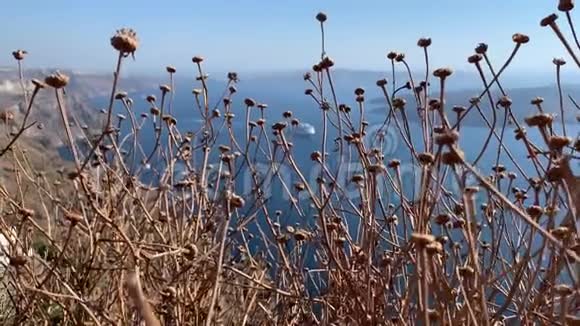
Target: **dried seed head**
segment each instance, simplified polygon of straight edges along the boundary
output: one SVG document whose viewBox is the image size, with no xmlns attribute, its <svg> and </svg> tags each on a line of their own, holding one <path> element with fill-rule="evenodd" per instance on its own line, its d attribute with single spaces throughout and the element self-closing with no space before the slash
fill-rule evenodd
<svg viewBox="0 0 580 326">
<path fill-rule="evenodd" d="M 160 85 L 160 87 L 159 87 L 162 93 L 166 93 L 171 92 L 171 87 L 167 85 L 163 84 L 165 85 Z"/>
<path fill-rule="evenodd" d="M 430 234 L 412 233 L 410 240 L 413 243 L 418 247 L 424 247 L 429 244 L 435 241 L 435 236 L 434 236 Z"/>
<path fill-rule="evenodd" d="M 327 15 L 325 13 L 321 12 L 319 12 L 316 16 L 316 21 L 317 19 L 320 23 L 324 23 L 327 19 Z"/>
<path fill-rule="evenodd" d="M 418 46 L 424 48 L 426 48 L 431 45 L 432 41 L 431 38 L 420 38 L 417 43 Z"/>
<path fill-rule="evenodd" d="M 244 104 L 248 107 L 254 107 L 256 104 L 255 100 L 254 100 L 251 98 L 247 98 L 244 100 Z"/>
<path fill-rule="evenodd" d="M 196 56 L 192 57 L 192 62 L 196 64 L 199 64 L 204 61 L 204 58 L 200 56 Z"/>
<path fill-rule="evenodd" d="M 160 110 L 156 107 L 151 107 L 150 109 L 150 113 L 154 116 L 158 116 L 160 114 Z"/>
<path fill-rule="evenodd" d="M 439 225 L 443 225 L 449 222 L 450 220 L 450 218 L 448 214 L 440 214 L 435 217 L 435 223 Z"/>
<path fill-rule="evenodd" d="M 328 69 L 334 66 L 334 62 L 330 57 L 326 56 L 321 60 L 321 61 L 319 64 L 320 68 L 323 69 Z"/>
<path fill-rule="evenodd" d="M 500 98 L 498 101 L 498 105 L 504 108 L 508 108 L 511 106 L 512 102 L 512 100 L 507 96 L 505 95 L 501 97 Z"/>
<path fill-rule="evenodd" d="M 229 146 L 225 145 L 220 145 L 218 148 L 221 153 L 225 153 L 230 151 L 232 149 Z"/>
<path fill-rule="evenodd" d="M 403 53 L 397 53 L 395 59 L 396 62 L 402 62 L 404 60 L 405 56 L 405 54 Z"/>
<path fill-rule="evenodd" d="M 437 110 L 441 109 L 441 102 L 440 100 L 436 98 L 433 98 L 428 101 L 428 105 L 430 110 Z"/>
<path fill-rule="evenodd" d="M 295 118 L 291 120 L 291 125 L 295 127 L 299 125 L 300 123 L 301 122 L 297 119 Z"/>
<path fill-rule="evenodd" d="M 469 101 L 471 105 L 476 105 L 480 103 L 480 98 L 478 97 L 471 97 Z"/>
<path fill-rule="evenodd" d="M 481 54 L 476 53 L 468 57 L 468 63 L 474 64 L 480 62 L 482 59 L 483 58 Z"/>
<path fill-rule="evenodd" d="M 367 169 L 368 169 L 369 173 L 374 174 L 380 174 L 385 172 L 386 170 L 385 166 L 381 164 L 372 164 L 370 165 L 369 165 Z"/>
<path fill-rule="evenodd" d="M 554 287 L 554 291 L 559 295 L 563 297 L 570 295 L 574 293 L 574 290 L 569 285 L 565 284 L 559 284 L 555 286 Z"/>
<path fill-rule="evenodd" d="M 529 36 L 519 33 L 514 33 L 512 37 L 513 42 L 517 44 L 525 44 L 529 42 Z"/>
<path fill-rule="evenodd" d="M 498 164 L 492 167 L 492 171 L 496 172 L 497 173 L 505 172 L 506 170 L 505 166 L 501 164 Z"/>
<path fill-rule="evenodd" d="M 542 215 L 544 211 L 543 211 L 542 207 L 541 207 L 537 205 L 532 205 L 526 208 L 526 210 L 527 214 L 531 216 L 532 218 L 537 219 Z"/>
<path fill-rule="evenodd" d="M 127 98 L 128 96 L 127 92 L 122 91 L 115 94 L 115 99 L 117 100 L 121 100 Z"/>
<path fill-rule="evenodd" d="M 379 87 L 383 87 L 388 84 L 387 79 L 383 78 L 384 79 L 380 79 L 376 81 L 376 85 Z"/>
<path fill-rule="evenodd" d="M 139 45 L 139 41 L 138 41 L 136 32 L 132 29 L 128 28 L 123 28 L 116 31 L 115 35 L 109 40 L 111 44 L 115 49 L 123 54 L 133 54 L 137 49 Z"/>
<path fill-rule="evenodd" d="M 365 99 L 363 95 L 358 95 L 357 97 L 356 95 L 355 101 L 359 103 L 364 102 L 364 98 Z"/>
<path fill-rule="evenodd" d="M 523 127 L 514 130 L 516 140 L 520 140 L 520 139 L 524 138 L 527 132 L 525 128 Z"/>
<path fill-rule="evenodd" d="M 397 159 L 392 159 L 394 160 L 389 161 L 388 166 L 390 168 L 396 168 L 400 166 L 401 162 Z"/>
<path fill-rule="evenodd" d="M 570 229 L 568 227 L 562 226 L 560 226 L 555 228 L 550 231 L 554 236 L 560 240 L 564 240 L 564 239 L 568 238 L 571 233 Z"/>
<path fill-rule="evenodd" d="M 301 182 L 296 182 L 294 185 L 295 190 L 299 192 L 304 191 L 305 189 L 305 184 Z"/>
<path fill-rule="evenodd" d="M 431 153 L 427 152 L 423 152 L 423 153 L 418 154 L 418 159 L 421 164 L 425 165 L 429 165 L 433 164 L 434 160 L 434 155 Z"/>
<path fill-rule="evenodd" d="M 441 160 L 444 164 L 449 165 L 461 164 L 464 160 L 464 156 L 463 151 L 459 150 L 460 149 L 455 149 L 455 151 L 444 152 L 441 157 Z"/>
<path fill-rule="evenodd" d="M 364 95 L 365 92 L 364 89 L 359 87 L 360 88 L 356 88 L 354 92 L 355 95 L 359 96 Z"/>
<path fill-rule="evenodd" d="M 233 161 L 235 158 L 233 154 L 221 154 L 220 157 L 221 161 L 225 163 L 229 163 Z"/>
<path fill-rule="evenodd" d="M 176 68 L 172 66 L 167 66 L 166 69 L 167 72 L 171 74 L 175 73 L 176 72 Z"/>
<path fill-rule="evenodd" d="M 459 267 L 458 269 L 459 273 L 462 277 L 467 278 L 472 276 L 476 273 L 475 272 L 473 268 L 469 266 L 464 266 L 466 267 Z"/>
<path fill-rule="evenodd" d="M 17 50 L 12 52 L 13 57 L 17 60 L 19 61 L 23 60 L 28 52 L 25 50 L 19 49 Z"/>
<path fill-rule="evenodd" d="M 565 174 L 565 172 L 562 166 L 556 165 L 551 167 L 550 168 L 546 174 L 546 178 L 548 182 L 557 182 L 563 179 Z"/>
<path fill-rule="evenodd" d="M 237 72 L 228 72 L 227 75 L 228 80 L 235 83 L 239 81 L 238 75 Z"/>
<path fill-rule="evenodd" d="M 549 114 L 539 114 L 528 117 L 525 118 L 525 122 L 531 127 L 537 126 L 542 127 L 552 123 L 553 119 L 553 116 Z"/>
<path fill-rule="evenodd" d="M 363 182 L 364 180 L 364 176 L 361 174 L 354 174 L 351 179 L 352 182 L 355 183 Z"/>
<path fill-rule="evenodd" d="M 558 15 L 554 13 L 553 13 L 543 18 L 540 22 L 540 26 L 544 27 L 554 24 L 554 22 L 558 19 Z"/>
<path fill-rule="evenodd" d="M 539 104 L 543 103 L 544 99 L 541 97 L 536 97 L 532 99 L 530 103 L 533 105 L 541 105 Z"/>
<path fill-rule="evenodd" d="M 317 73 L 322 71 L 322 67 L 318 64 L 314 64 L 312 67 L 312 69 L 314 72 L 318 72 Z"/>
<path fill-rule="evenodd" d="M 294 232 L 294 237 L 296 241 L 303 241 L 307 240 L 311 237 L 311 233 L 304 229 L 299 229 Z"/>
<path fill-rule="evenodd" d="M 563 12 L 567 12 L 572 10 L 574 7 L 574 0 L 559 0 L 558 9 L 559 10 Z"/>
<path fill-rule="evenodd" d="M 552 61 L 554 65 L 558 66 L 562 66 L 566 64 L 566 61 L 562 58 L 554 58 Z"/>
<path fill-rule="evenodd" d="M 459 133 L 455 130 L 447 129 L 444 130 L 446 131 L 435 136 L 435 143 L 440 146 L 445 145 L 450 145 L 454 144 L 458 141 L 459 137 Z"/>
<path fill-rule="evenodd" d="M 305 74 L 304 72 L 303 79 L 306 81 L 310 80 L 312 76 L 310 72 L 306 72 Z"/>
<path fill-rule="evenodd" d="M 58 71 L 56 71 L 56 72 L 50 75 L 46 76 L 44 82 L 48 85 L 56 89 L 62 88 L 66 86 L 69 82 L 70 79 L 67 75 L 63 74 Z"/>
<path fill-rule="evenodd" d="M 260 103 L 256 105 L 257 108 L 261 110 L 263 110 L 269 107 L 268 106 L 268 105 L 264 103 Z"/>
<path fill-rule="evenodd" d="M 450 76 L 453 72 L 451 68 L 437 68 L 433 73 L 434 76 L 441 79 L 444 79 Z"/>
<path fill-rule="evenodd" d="M 286 111 L 283 113 L 283 117 L 287 119 L 291 118 L 292 116 L 292 112 L 290 111 Z"/>
<path fill-rule="evenodd" d="M 440 242 L 436 241 L 433 241 L 425 246 L 425 248 L 428 254 L 433 255 L 438 254 L 442 254 L 444 250 L 443 251 L 443 246 Z"/>
<path fill-rule="evenodd" d="M 388 52 L 387 57 L 390 60 L 394 60 L 396 58 L 397 54 L 396 52 L 392 51 L 390 52 Z"/>
<path fill-rule="evenodd" d="M 403 98 L 397 97 L 393 99 L 392 104 L 395 109 L 404 109 L 404 108 L 406 104 L 406 100 Z"/>
<path fill-rule="evenodd" d="M 398 220 L 398 219 L 397 215 L 393 214 L 394 215 L 391 215 L 387 217 L 386 216 L 385 222 L 388 223 L 394 223 L 396 224 Z"/>
<path fill-rule="evenodd" d="M 232 207 L 237 208 L 242 208 L 245 204 L 245 200 L 240 196 L 236 194 L 231 194 L 230 199 L 230 203 Z"/>
<path fill-rule="evenodd" d="M 488 49 L 488 45 L 485 43 L 479 43 L 475 48 L 475 52 L 478 54 L 484 54 L 486 53 Z"/>
<path fill-rule="evenodd" d="M 153 95 L 149 95 L 146 97 L 146 101 L 149 102 L 149 103 L 154 105 L 155 101 L 156 101 L 156 97 Z"/>
<path fill-rule="evenodd" d="M 570 145 L 571 143 L 571 138 L 562 136 L 550 136 L 549 139 L 548 144 L 550 149 L 558 151 L 562 150 L 565 147 Z"/>
<path fill-rule="evenodd" d="M 322 154 L 318 151 L 316 151 L 311 153 L 310 157 L 312 161 L 320 161 L 322 157 Z"/>
<path fill-rule="evenodd" d="M 466 111 L 466 107 L 465 106 L 461 106 L 458 105 L 454 106 L 452 110 L 459 115 L 460 115 L 464 112 Z"/>
<path fill-rule="evenodd" d="M 275 123 L 272 127 L 273 130 L 278 131 L 282 131 L 285 127 L 286 129 L 287 124 L 284 122 L 279 122 Z"/>
</svg>

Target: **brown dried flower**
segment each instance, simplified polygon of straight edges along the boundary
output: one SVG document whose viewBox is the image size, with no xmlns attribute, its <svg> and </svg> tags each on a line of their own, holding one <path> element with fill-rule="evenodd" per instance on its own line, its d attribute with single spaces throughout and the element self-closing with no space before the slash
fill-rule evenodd
<svg viewBox="0 0 580 326">
<path fill-rule="evenodd" d="M 451 68 L 437 68 L 433 73 L 434 76 L 439 78 L 444 79 L 450 76 L 453 72 Z"/>
<path fill-rule="evenodd" d="M 17 60 L 19 61 L 23 60 L 28 52 L 25 50 L 19 49 L 17 50 L 12 52 L 13 57 Z"/>
<path fill-rule="evenodd" d="M 58 71 L 56 71 L 56 72 L 50 75 L 46 76 L 44 82 L 48 85 L 56 89 L 62 88 L 66 86 L 69 82 L 70 79 L 67 75 L 63 74 Z"/>
<path fill-rule="evenodd" d="M 251 98 L 247 98 L 244 100 L 244 104 L 248 107 L 254 107 L 256 104 L 255 100 L 254 100 Z"/>
<path fill-rule="evenodd" d="M 417 43 L 418 46 L 424 48 L 425 48 L 431 45 L 432 41 L 431 38 L 420 38 Z"/>
<path fill-rule="evenodd" d="M 469 56 L 467 61 L 472 64 L 477 63 L 482 60 L 483 56 L 480 54 L 477 53 L 470 56 Z"/>
<path fill-rule="evenodd" d="M 559 0 L 558 9 L 559 10 L 563 12 L 571 11 L 574 7 L 574 0 Z"/>
<path fill-rule="evenodd" d="M 485 43 L 479 43 L 475 48 L 475 52 L 478 54 L 484 54 L 486 53 L 488 49 L 488 45 Z"/>
<path fill-rule="evenodd" d="M 554 13 L 552 13 L 541 20 L 540 25 L 543 27 L 554 24 L 554 22 L 558 19 L 558 15 Z"/>
<path fill-rule="evenodd" d="M 138 41 L 136 32 L 132 29 L 128 28 L 123 28 L 116 31 L 115 35 L 110 39 L 111 45 L 117 50 L 123 54 L 129 54 L 133 55 L 137 49 L 139 45 L 139 41 Z"/>
<path fill-rule="evenodd" d="M 529 42 L 529 36 L 519 33 L 515 33 L 512 37 L 513 42 L 514 42 L 517 44 L 525 44 Z"/>
<path fill-rule="evenodd" d="M 566 64 L 566 61 L 562 58 L 554 58 L 552 61 L 554 65 L 558 66 L 562 66 Z"/>
</svg>

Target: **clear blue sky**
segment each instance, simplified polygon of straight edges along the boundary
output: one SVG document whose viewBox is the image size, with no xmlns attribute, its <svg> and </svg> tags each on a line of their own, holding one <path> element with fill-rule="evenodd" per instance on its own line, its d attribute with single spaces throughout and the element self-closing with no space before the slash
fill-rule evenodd
<svg viewBox="0 0 580 326">
<path fill-rule="evenodd" d="M 411 62 L 420 64 L 421 53 L 415 44 L 420 36 L 430 36 L 433 40 L 433 65 L 448 65 L 461 69 L 467 67 L 466 58 L 473 50 L 474 45 L 481 41 L 489 43 L 493 58 L 501 59 L 507 56 L 512 47 L 511 36 L 515 31 L 529 34 L 532 40 L 523 50 L 512 69 L 548 71 L 552 69 L 551 59 L 556 56 L 565 56 L 565 51 L 550 31 L 539 26 L 540 19 L 556 10 L 557 0 L 418 1 L 414 0 L 348 1 L 337 0 L 329 1 L 295 0 L 291 1 L 223 0 L 191 1 L 126 1 L 100 0 L 96 1 L 62 0 L 45 1 L 27 0 L 12 1 L 4 0 L 0 16 L 0 66 L 12 65 L 10 52 L 19 47 L 31 52 L 26 64 L 37 67 L 46 66 L 89 70 L 112 71 L 115 55 L 109 44 L 109 38 L 117 28 L 125 26 L 136 29 L 142 44 L 136 55 L 137 61 L 130 64 L 129 71 L 162 71 L 168 63 L 179 68 L 189 66 L 193 55 L 206 56 L 207 69 L 215 71 L 261 71 L 305 69 L 315 63 L 320 54 L 318 25 L 313 16 L 321 10 L 328 14 L 327 31 L 328 54 L 335 59 L 338 67 L 356 69 L 384 69 L 387 50 L 403 50 Z"/>
</svg>

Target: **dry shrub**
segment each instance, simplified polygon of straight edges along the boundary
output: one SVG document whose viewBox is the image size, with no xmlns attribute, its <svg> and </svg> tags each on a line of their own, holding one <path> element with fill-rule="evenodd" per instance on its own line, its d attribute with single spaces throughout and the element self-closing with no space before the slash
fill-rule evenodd
<svg viewBox="0 0 580 326">
<path fill-rule="evenodd" d="M 110 101 L 98 135 L 81 134 L 90 148 L 79 149 L 78 130 L 71 130 L 63 89 L 69 77 L 58 72 L 35 84 L 32 94 L 23 93 L 27 109 L 18 130 L 2 141 L 1 166 L 10 166 L 15 189 L 0 188 L 0 229 L 8 240 L 3 281 L 2 324 L 60 324 L 129 325 L 144 321 L 147 325 L 246 324 L 398 324 L 489 325 L 512 321 L 567 324 L 577 311 L 579 246 L 576 225 L 580 189 L 569 162 L 577 159 L 578 139 L 572 140 L 563 125 L 566 112 L 559 79 L 564 60 L 554 60 L 560 97 L 561 134 L 553 117 L 543 111 L 541 98 L 531 99 L 539 114 L 518 122 L 512 111 L 512 101 L 500 81 L 503 73 L 530 37 L 514 33 L 514 50 L 506 61 L 497 66 L 487 56 L 487 44 L 479 44 L 469 60 L 482 76 L 482 94 L 451 110 L 446 100 L 446 81 L 454 77 L 451 68 L 425 69 L 424 80 L 415 80 L 402 52 L 386 55 L 394 70 L 398 64 L 408 72 L 409 80 L 402 84 L 382 78 L 376 84 L 384 98 L 386 114 L 380 130 L 397 129 L 414 166 L 413 178 L 421 185 L 412 195 L 401 175 L 401 160 L 383 155 L 383 138 L 369 139 L 365 117 L 368 92 L 356 88 L 353 108 L 338 101 L 333 82 L 334 61 L 325 54 L 324 31 L 328 17 L 321 13 L 316 16 L 322 31 L 322 59 L 303 77 L 308 87 L 305 93 L 318 104 L 323 120 L 321 148 L 309 157 L 322 171 L 315 184 L 308 183 L 292 143 L 292 135 L 299 122 L 292 112 L 285 112 L 279 122 L 266 121 L 268 106 L 247 97 L 241 109 L 236 95 L 237 73 L 229 73 L 226 87 L 215 108 L 211 103 L 201 56 L 192 57 L 198 73 L 193 99 L 203 123 L 199 130 L 185 131 L 172 114 L 175 68 L 167 67 L 170 82 L 142 103 L 117 89 L 122 64 L 138 52 L 139 42 L 133 29 L 120 29 L 110 40 L 118 55 Z M 26 135 L 30 110 L 38 92 L 53 92 L 74 163 L 58 177 L 49 179 L 36 173 L 17 140 Z M 264 190 L 268 185 L 257 171 L 258 158 L 265 159 L 273 170 L 283 162 L 291 167 L 295 184 L 284 184 L 279 176 L 275 181 L 290 199 L 289 213 L 269 202 Z M 460 126 L 467 115 L 479 115 L 488 128 L 486 139 L 473 160 L 467 158 L 460 144 L 466 133 Z M 552 15 L 541 21 L 554 30 L 576 64 L 576 48 L 569 44 Z M 340 170 L 353 161 L 361 164 L 361 172 L 347 171 L 348 185 L 339 181 Z M 153 149 L 140 145 L 142 128 L 151 128 L 155 138 Z M 294 226 L 281 223 L 284 214 L 316 222 Z M 244 193 L 241 184 L 242 171 L 250 171 L 252 190 Z M 327 155 L 330 134 L 336 137 L 337 159 Z M 524 146 L 529 158 L 512 157 L 510 147 Z M 541 134 L 544 143 L 534 143 L 523 126 Z M 431 39 L 418 40 L 427 62 Z M 135 115 L 135 106 L 150 105 L 150 114 Z M 410 130 L 409 117 L 418 114 L 419 130 Z M 560 1 L 572 27 L 570 2 Z M 27 51 L 14 51 L 19 69 Z M 246 132 L 233 131 L 235 121 L 242 121 Z M 125 109 L 124 115 L 113 116 L 115 103 Z M 347 186 L 356 188 L 360 196 L 347 197 Z M 176 177 L 176 165 L 185 167 L 185 177 Z M 515 135 L 506 134 L 508 120 L 515 126 Z M 380 189 L 389 189 L 397 198 L 387 199 Z M 4 125 L 15 117 L 2 113 Z M 481 159 L 493 155 L 491 166 Z M 447 188 L 451 183 L 460 190 L 455 193 Z M 220 159 L 216 167 L 209 164 L 214 157 Z M 504 139 L 516 136 L 516 144 Z"/>
</svg>

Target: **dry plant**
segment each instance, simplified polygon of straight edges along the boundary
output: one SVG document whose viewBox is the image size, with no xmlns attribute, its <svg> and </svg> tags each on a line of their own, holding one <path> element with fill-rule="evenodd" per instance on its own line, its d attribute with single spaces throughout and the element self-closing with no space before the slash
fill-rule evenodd
<svg viewBox="0 0 580 326">
<path fill-rule="evenodd" d="M 559 77 L 566 61 L 554 59 L 560 102 L 561 125 L 555 116 L 545 113 L 541 98 L 530 99 L 538 113 L 518 122 L 501 76 L 530 37 L 517 33 L 513 35 L 514 49 L 505 62 L 492 63 L 486 44 L 479 44 L 468 60 L 481 76 L 481 94 L 452 109 L 446 101 L 446 82 L 454 76 L 451 68 L 430 69 L 429 58 L 430 38 L 417 41 L 426 61 L 421 81 L 415 79 L 403 53 L 390 52 L 387 56 L 393 70 L 393 80 L 381 79 L 375 83 L 384 97 L 385 119 L 380 130 L 396 129 L 411 159 L 419 191 L 410 191 L 401 174 L 401 159 L 382 155 L 385 142 L 380 133 L 372 140 L 367 132 L 365 89 L 355 89 L 355 109 L 338 100 L 333 79 L 334 62 L 326 53 L 324 39 L 327 16 L 321 12 L 316 16 L 322 32 L 321 60 L 304 77 L 306 93 L 318 106 L 323 120 L 319 151 L 311 153 L 312 165 L 321 171 L 314 185 L 307 180 L 305 167 L 299 165 L 291 137 L 300 122 L 288 110 L 278 122 L 268 122 L 268 105 L 250 99 L 236 100 L 237 73 L 230 73 L 222 97 L 211 100 L 202 56 L 193 57 L 199 88 L 193 89 L 193 103 L 204 122 L 199 130 L 185 131 L 173 115 L 174 75 L 177 69 L 167 66 L 168 84 L 139 104 L 117 87 L 122 67 L 139 49 L 136 32 L 121 28 L 110 40 L 118 55 L 108 105 L 99 134 L 72 130 L 64 91 L 70 77 L 58 72 L 34 82 L 32 94 L 23 89 L 23 100 L 28 108 L 16 131 L 7 134 L 0 148 L 0 159 L 10 164 L 17 189 L 13 191 L 0 186 L 0 230 L 7 242 L 2 250 L 8 257 L 3 275 L 2 325 L 138 325 L 235 325 L 498 325 L 507 323 L 568 325 L 578 323 L 579 291 L 577 267 L 580 251 L 577 224 L 580 186 L 569 165 L 578 158 L 579 142 L 565 129 L 566 108 L 579 109 L 573 97 L 564 98 Z M 75 165 L 58 180 L 50 180 L 33 170 L 17 140 L 27 134 L 29 114 L 38 93 L 53 91 Z M 468 160 L 459 143 L 466 132 L 460 127 L 467 115 L 478 115 L 488 128 L 484 143 L 473 160 Z M 560 1 L 558 8 L 565 13 L 575 43 L 564 35 L 554 14 L 542 19 L 541 25 L 551 27 L 576 65 L 580 48 L 571 15 L 573 1 Z M 282 208 L 269 202 L 264 190 L 268 185 L 257 163 L 266 160 L 279 187 L 291 199 Z M 287 184 L 276 171 L 282 163 L 291 167 L 295 184 Z M 155 139 L 151 149 L 142 143 L 141 133 L 150 127 Z M 409 80 L 399 85 L 394 78 L 396 65 L 408 72 Z M 252 190 L 244 192 L 241 185 L 242 171 L 250 171 Z M 525 147 L 528 158 L 514 157 L 510 144 Z M 14 51 L 23 85 L 22 62 L 27 52 Z M 351 162 L 360 163 L 360 171 L 346 171 L 348 181 L 339 180 Z M 420 129 L 410 130 L 409 117 L 417 114 Z M 136 115 L 136 105 L 150 105 L 149 113 Z M 0 116 L 5 127 L 15 118 L 5 111 Z M 534 143 L 526 130 L 541 134 L 542 143 Z M 233 131 L 236 121 L 243 121 L 244 133 Z M 113 116 L 115 105 L 124 108 L 126 115 Z M 185 177 L 178 177 L 177 166 L 185 167 Z M 329 154 L 329 143 L 335 144 L 336 155 Z M 347 193 L 353 188 L 359 192 L 355 199 Z M 293 227 L 290 215 L 303 223 Z M 508 121 L 515 127 L 513 136 L 509 134 Z M 491 154 L 492 164 L 482 163 Z M 450 183 L 461 191 L 450 191 Z M 514 136 L 517 143 L 504 141 Z"/>
</svg>

